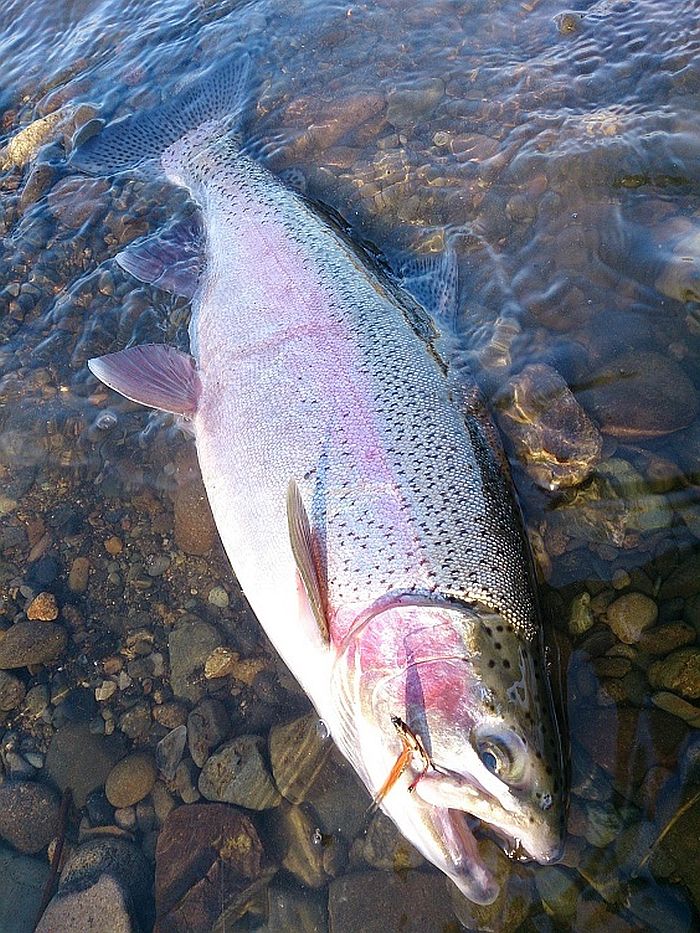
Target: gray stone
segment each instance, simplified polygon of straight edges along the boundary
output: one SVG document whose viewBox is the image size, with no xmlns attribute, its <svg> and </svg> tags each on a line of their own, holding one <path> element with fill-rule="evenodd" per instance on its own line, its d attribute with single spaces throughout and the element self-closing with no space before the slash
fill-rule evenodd
<svg viewBox="0 0 700 933">
<path fill-rule="evenodd" d="M 197 703 L 205 694 L 204 666 L 207 659 L 215 649 L 222 646 L 223 638 L 214 626 L 202 620 L 192 617 L 182 618 L 169 635 L 169 645 L 171 676 L 171 685 L 175 696 Z"/>
<path fill-rule="evenodd" d="M 448 929 L 455 924 L 455 917 L 447 894 L 446 879 L 437 873 L 406 872 L 401 875 L 378 871 L 373 871 L 343 876 L 333 881 L 329 888 L 329 929 L 335 932 L 356 930 L 365 933 L 386 933 L 397 930 L 407 933 L 424 933 Z"/>
<path fill-rule="evenodd" d="M 119 720 L 119 728 L 127 737 L 133 740 L 146 737 L 150 729 L 152 720 L 150 706 L 146 700 L 138 702 L 121 716 Z"/>
<path fill-rule="evenodd" d="M 433 78 L 419 81 L 406 88 L 398 88 L 390 92 L 387 99 L 387 121 L 397 128 L 405 128 L 413 126 L 421 116 L 432 110 L 443 98 L 445 91 L 444 82 L 439 78 Z"/>
<path fill-rule="evenodd" d="M 652 695 L 652 701 L 654 705 L 663 710 L 686 721 L 693 728 L 700 729 L 700 707 L 694 705 L 690 703 L 673 693 L 662 691 Z"/>
<path fill-rule="evenodd" d="M 53 622 L 33 621 L 17 621 L 0 638 L 0 669 L 4 670 L 22 667 L 30 665 L 47 663 L 61 656 L 67 646 L 68 638 L 66 631 L 62 626 Z"/>
<path fill-rule="evenodd" d="M 201 795 L 197 788 L 198 776 L 198 770 L 194 764 L 189 758 L 180 762 L 177 768 L 174 780 L 174 787 L 184 803 L 189 804 L 193 803 L 199 800 Z"/>
<path fill-rule="evenodd" d="M 272 770 L 276 785 L 282 795 L 292 803 L 298 804 L 304 801 L 324 765 L 332 748 L 332 743 L 329 737 L 322 733 L 317 713 L 313 712 L 283 725 L 273 726 L 269 736 L 269 752 Z"/>
<path fill-rule="evenodd" d="M 49 746 L 45 764 L 46 775 L 62 790 L 71 788 L 76 807 L 83 807 L 89 792 L 97 787 L 102 786 L 115 763 L 123 756 L 125 748 L 122 737 L 115 734 L 110 736 L 96 735 L 92 733 L 87 723 L 67 723 L 55 733 Z"/>
<path fill-rule="evenodd" d="M 187 726 L 183 724 L 173 729 L 161 739 L 156 748 L 155 757 L 157 768 L 167 781 L 173 780 L 184 751 L 187 740 Z"/>
<path fill-rule="evenodd" d="M 47 784 L 26 780 L 6 780 L 0 787 L 0 836 L 21 852 L 34 854 L 45 848 L 57 832 L 60 801 L 55 791 Z"/>
<path fill-rule="evenodd" d="M 689 600 L 700 593 L 700 553 L 694 552 L 684 559 L 670 574 L 664 581 L 661 587 L 659 595 L 661 600 L 665 601 L 680 597 Z"/>
<path fill-rule="evenodd" d="M 600 848 L 608 846 L 618 835 L 622 827 L 622 821 L 619 814 L 611 804 L 589 803 L 585 807 L 586 817 L 586 824 L 584 830 L 584 836 L 590 844 Z"/>
<path fill-rule="evenodd" d="M 208 800 L 231 803 L 251 809 L 262 810 L 277 806 L 282 799 L 271 778 L 263 757 L 264 741 L 259 736 L 240 736 L 221 746 L 206 762 L 199 778 L 198 787 L 201 794 Z"/>
<path fill-rule="evenodd" d="M 258 933 L 328 933 L 328 927 L 325 897 L 321 894 L 278 883 L 274 883 L 269 886 L 267 894 L 268 909 L 266 922 Z"/>
<path fill-rule="evenodd" d="M 2 892 L 0 899 L 0 930 L 15 933 L 34 933 L 36 919 L 41 903 L 43 893 L 49 874 L 49 867 L 46 861 L 23 856 L 0 845 L 0 873 Z"/>
<path fill-rule="evenodd" d="M 14 709 L 20 706 L 25 696 L 25 688 L 23 683 L 14 675 L 0 669 L 0 712 L 6 712 Z"/>
<path fill-rule="evenodd" d="M 580 891 L 574 876 L 565 869 L 557 866 L 543 866 L 535 868 L 534 875 L 537 891 L 544 907 L 560 924 L 568 926 L 574 920 Z"/>
<path fill-rule="evenodd" d="M 140 929 L 134 923 L 130 915 L 128 894 L 124 892 L 117 881 L 110 874 L 96 879 L 92 885 L 84 889 L 66 892 L 53 897 L 36 929 L 36 933 L 56 933 L 56 931 L 70 931 L 70 933 L 93 933 L 98 930 L 108 930 L 112 933 L 136 933 Z"/>
<path fill-rule="evenodd" d="M 205 698 L 190 712 L 187 722 L 187 738 L 190 754 L 195 764 L 201 768 L 206 761 L 212 749 L 219 745 L 227 736 L 230 726 L 230 721 L 225 706 L 220 700 Z"/>
<path fill-rule="evenodd" d="M 583 634 L 593 626 L 594 622 L 594 618 L 591 606 L 591 595 L 587 592 L 583 592 L 573 599 L 569 609 L 569 619 L 568 624 L 569 632 L 574 636 Z"/>
</svg>

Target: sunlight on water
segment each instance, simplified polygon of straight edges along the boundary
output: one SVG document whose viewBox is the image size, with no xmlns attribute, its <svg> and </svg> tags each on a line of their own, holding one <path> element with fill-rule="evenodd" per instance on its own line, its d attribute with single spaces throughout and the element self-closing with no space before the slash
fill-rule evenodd
<svg viewBox="0 0 700 933">
<path fill-rule="evenodd" d="M 105 0 L 9 0 L 0 12 L 0 235 L 0 637 L 17 622 L 44 620 L 35 654 L 15 664 L 0 643 L 0 718 L 4 774 L 40 786 L 72 787 L 77 810 L 68 813 L 67 852 L 97 827 L 113 826 L 128 855 L 140 924 L 182 922 L 195 929 L 414 930 L 688 929 L 698 921 L 700 631 L 698 357 L 700 346 L 700 4 L 695 0 L 578 0 L 448 0 L 368 3 Z M 257 93 L 244 127 L 245 147 L 277 174 L 343 219 L 353 236 L 396 268 L 409 256 L 454 248 L 460 270 L 459 352 L 475 373 L 503 433 L 535 556 L 571 746 L 572 796 L 568 839 L 561 865 L 540 867 L 509 861 L 489 839 L 481 843 L 504 891 L 494 906 L 480 909 L 459 898 L 370 805 L 363 790 L 309 717 L 305 700 L 257 627 L 232 577 L 209 513 L 190 441 L 172 423 L 108 392 L 86 370 L 89 357 L 151 341 L 187 348 L 188 303 L 130 278 L 114 260 L 124 246 L 193 210 L 187 197 L 151 168 L 91 179 L 72 170 L 66 153 L 108 121 L 167 101 L 201 71 L 239 47 L 252 53 Z M 25 880 L 16 930 L 34 929 L 59 798 L 18 806 L 6 780 L 0 791 L 0 854 Z M 257 761 L 257 790 L 269 794 L 250 824 L 216 813 L 157 837 L 169 811 L 209 802 L 199 775 L 223 743 L 258 736 L 235 753 Z M 131 769 L 146 790 L 102 791 L 106 778 L 126 749 L 148 751 Z M 224 819 L 226 838 L 215 852 L 206 840 Z M 196 883 L 215 885 L 215 898 L 198 897 Z M 149 886 L 158 845 L 155 909 Z"/>
</svg>

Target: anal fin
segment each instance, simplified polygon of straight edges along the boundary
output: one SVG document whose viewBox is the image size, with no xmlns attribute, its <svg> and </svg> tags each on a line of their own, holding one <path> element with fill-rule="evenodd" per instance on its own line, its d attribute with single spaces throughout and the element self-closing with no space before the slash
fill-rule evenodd
<svg viewBox="0 0 700 933">
<path fill-rule="evenodd" d="M 287 500 L 287 514 L 290 542 L 299 575 L 304 586 L 310 606 L 324 641 L 328 643 L 330 639 L 327 615 L 327 598 L 326 589 L 314 554 L 313 535 L 307 513 L 297 483 L 292 479 L 288 485 Z"/>
</svg>

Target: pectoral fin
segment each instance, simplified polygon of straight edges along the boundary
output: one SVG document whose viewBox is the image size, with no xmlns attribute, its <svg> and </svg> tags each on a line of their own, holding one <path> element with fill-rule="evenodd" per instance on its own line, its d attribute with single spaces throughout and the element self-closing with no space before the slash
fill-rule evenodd
<svg viewBox="0 0 700 933">
<path fill-rule="evenodd" d="M 291 480 L 287 491 L 287 513 L 290 542 L 300 578 L 304 586 L 309 603 L 324 641 L 329 643 L 329 631 L 326 613 L 327 603 L 325 587 L 313 550 L 313 535 L 307 513 L 296 481 Z"/>
<path fill-rule="evenodd" d="M 140 281 L 150 283 L 171 293 L 191 299 L 196 292 L 203 267 L 204 234 L 199 214 L 194 214 L 136 243 L 129 244 L 115 259 L 120 266 Z"/>
</svg>

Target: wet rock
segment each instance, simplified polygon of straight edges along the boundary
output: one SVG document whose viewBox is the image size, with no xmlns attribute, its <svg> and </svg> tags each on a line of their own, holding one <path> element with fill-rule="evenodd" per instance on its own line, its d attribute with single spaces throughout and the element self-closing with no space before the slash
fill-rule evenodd
<svg viewBox="0 0 700 933">
<path fill-rule="evenodd" d="M 662 691 L 652 695 L 652 702 L 659 708 L 664 710 L 672 715 L 676 716 L 688 723 L 693 728 L 700 728 L 700 707 L 693 705 L 675 694 Z"/>
<path fill-rule="evenodd" d="M 697 870 L 697 841 L 700 836 L 700 800 L 696 794 L 679 808 L 667 825 L 665 834 L 659 836 L 650 861 L 651 870 L 659 877 L 672 877 L 680 878 L 690 891 L 694 905 L 700 904 L 700 874 Z"/>
<path fill-rule="evenodd" d="M 282 885 L 275 882 L 267 890 L 267 919 L 260 933 L 320 933 L 328 933 L 325 897 L 306 890 L 301 890 L 290 885 Z"/>
<path fill-rule="evenodd" d="M 232 674 L 239 659 L 238 653 L 224 646 L 215 649 L 207 659 L 204 666 L 204 675 L 206 679 L 214 679 L 224 677 Z"/>
<path fill-rule="evenodd" d="M 47 775 L 61 790 L 71 789 L 76 806 L 81 807 L 85 805 L 87 794 L 94 789 L 103 785 L 113 766 L 124 755 L 124 742 L 117 734 L 108 736 L 96 735 L 92 733 L 87 723 L 66 723 L 54 734 L 47 753 L 45 767 Z"/>
<path fill-rule="evenodd" d="M 109 802 L 103 789 L 97 788 L 87 795 L 86 802 L 86 810 L 92 826 L 107 826 L 114 823 L 114 808 Z"/>
<path fill-rule="evenodd" d="M 373 817 L 361 842 L 359 849 L 359 855 L 371 866 L 378 869 L 398 871 L 420 867 L 424 860 L 421 854 L 409 843 L 404 838 L 391 820 L 381 812 L 377 812 Z"/>
<path fill-rule="evenodd" d="M 43 893 L 49 874 L 49 867 L 45 860 L 36 859 L 21 855 L 0 845 L 0 875 L 3 895 L 0 899 L 0 930 L 16 933 L 34 933 L 36 919 L 41 903 Z"/>
<path fill-rule="evenodd" d="M 218 608 L 227 608 L 229 604 L 230 600 L 228 592 L 221 586 L 215 586 L 210 591 L 207 598 L 208 602 Z"/>
<path fill-rule="evenodd" d="M 23 714 L 26 715 L 31 719 L 35 719 L 39 718 L 49 705 L 50 699 L 49 688 L 44 684 L 38 684 L 28 690 L 24 701 Z"/>
<path fill-rule="evenodd" d="M 43 783 L 24 780 L 6 780 L 0 787 L 0 836 L 20 852 L 32 854 L 40 851 L 47 846 L 57 831 L 60 802 L 58 795 L 51 787 Z"/>
<path fill-rule="evenodd" d="M 184 553 L 196 556 L 203 556 L 211 550 L 217 538 L 216 528 L 198 467 L 194 449 L 187 448 L 176 458 L 176 486 L 172 494 L 174 513 L 174 535 L 177 545 Z"/>
<path fill-rule="evenodd" d="M 616 355 L 614 360 L 593 372 L 588 381 L 592 388 L 577 392 L 578 401 L 594 414 L 603 432 L 618 437 L 629 439 L 658 437 L 681 429 L 691 424 L 697 414 L 698 404 L 696 391 L 680 366 L 664 355 L 654 352 L 638 350 Z"/>
<path fill-rule="evenodd" d="M 345 761 L 335 747 L 332 747 L 328 757 L 315 782 L 307 798 L 312 805 L 323 833 L 332 836 L 340 834 L 347 839 L 353 839 L 367 823 L 367 814 L 372 802 L 366 789 L 350 766 Z"/>
<path fill-rule="evenodd" d="M 655 602 L 647 596 L 641 593 L 630 593 L 622 595 L 608 606 L 605 620 L 618 639 L 626 644 L 634 644 L 638 642 L 643 632 L 653 626 L 658 616 L 658 608 Z"/>
<path fill-rule="evenodd" d="M 230 727 L 230 721 L 225 707 L 222 702 L 214 699 L 206 698 L 199 703 L 189 714 L 187 724 L 187 739 L 191 758 L 200 769 L 205 763 L 212 749 L 219 745 L 227 735 Z"/>
<path fill-rule="evenodd" d="M 57 111 L 34 121 L 14 135 L 0 155 L 3 171 L 12 167 L 21 168 L 34 159 L 42 146 L 51 140 L 58 138 L 60 125 L 65 118 L 65 114 L 60 111 Z"/>
<path fill-rule="evenodd" d="M 23 683 L 17 677 L 0 669 L 0 712 L 4 712 L 12 710 L 20 706 L 25 698 L 25 688 Z"/>
<path fill-rule="evenodd" d="M 269 753 L 274 780 L 280 793 L 293 804 L 299 804 L 305 800 L 331 751 L 332 743 L 328 736 L 324 736 L 320 728 L 320 722 L 317 713 L 313 712 L 283 725 L 275 726 L 271 729 L 269 737 Z"/>
<path fill-rule="evenodd" d="M 105 792 L 108 800 L 114 807 L 119 808 L 132 806 L 149 794 L 155 782 L 157 775 L 157 769 L 152 757 L 146 753 L 138 752 L 129 755 L 121 760 L 113 767 L 108 776 L 105 785 Z"/>
<path fill-rule="evenodd" d="M 552 368 L 543 364 L 526 366 L 518 375 L 511 378 L 496 399 L 500 426 L 512 441 L 518 458 L 538 485 L 550 490 L 577 485 L 587 478 L 601 458 L 602 439 L 596 427 L 574 397 L 563 378 Z"/>
<path fill-rule="evenodd" d="M 58 617 L 59 611 L 56 599 L 53 593 L 45 592 L 41 592 L 33 599 L 27 608 L 26 614 L 29 620 L 49 621 L 53 621 Z"/>
<path fill-rule="evenodd" d="M 641 637 L 638 644 L 639 649 L 646 654 L 655 655 L 665 655 L 678 648 L 692 644 L 696 638 L 696 632 L 692 627 L 679 622 L 674 622 L 645 631 Z"/>
<path fill-rule="evenodd" d="M 439 78 L 433 78 L 414 82 L 410 88 L 398 88 L 390 92 L 387 99 L 387 119 L 389 123 L 398 128 L 405 128 L 412 127 L 423 116 L 433 110 L 442 99 L 445 92 L 444 82 Z"/>
<path fill-rule="evenodd" d="M 165 779 L 169 781 L 173 779 L 182 757 L 187 740 L 187 727 L 183 724 L 173 729 L 161 739 L 156 748 L 155 759 L 157 767 Z"/>
<path fill-rule="evenodd" d="M 652 687 L 669 690 L 691 700 L 700 698 L 700 649 L 692 647 L 677 650 L 664 659 L 651 664 L 647 672 L 648 679 Z"/>
<path fill-rule="evenodd" d="M 62 655 L 66 648 L 68 640 L 67 633 L 62 626 L 52 622 L 30 621 L 17 621 L 0 638 L 0 669 L 9 669 L 50 662 Z"/>
<path fill-rule="evenodd" d="M 557 866 L 544 866 L 535 868 L 534 876 L 536 887 L 541 900 L 546 909 L 558 923 L 569 928 L 575 916 L 580 890 L 574 874 Z"/>
<path fill-rule="evenodd" d="M 609 904 L 603 899 L 588 891 L 584 891 L 579 899 L 572 929 L 584 931 L 604 930 L 608 933 L 637 933 L 638 927 L 633 921 L 629 920 L 620 914 L 616 906 Z"/>
<path fill-rule="evenodd" d="M 128 738 L 132 739 L 144 738 L 147 734 L 151 726 L 151 709 L 148 702 L 145 700 L 136 703 L 119 718 L 119 728 Z"/>
<path fill-rule="evenodd" d="M 73 229 L 79 228 L 88 220 L 105 211 L 108 204 L 108 198 L 109 184 L 103 179 L 94 179 L 72 176 L 59 181 L 48 194 L 48 207 L 55 218 L 66 227 Z"/>
<path fill-rule="evenodd" d="M 149 928 L 152 921 L 152 870 L 139 848 L 124 839 L 111 836 L 102 836 L 86 841 L 74 850 L 62 871 L 57 894 L 52 900 L 37 929 L 37 933 L 52 933 L 56 930 L 82 930 L 102 929 L 134 933 L 143 928 Z"/>
<path fill-rule="evenodd" d="M 198 770 L 194 764 L 189 758 L 181 761 L 176 770 L 174 781 L 174 787 L 184 803 L 189 804 L 193 803 L 199 800 L 201 795 L 197 787 L 199 774 Z"/>
<path fill-rule="evenodd" d="M 186 705 L 177 701 L 168 701 L 153 708 L 153 719 L 159 724 L 168 729 L 173 729 L 178 726 L 186 724 L 188 713 L 188 709 Z"/>
<path fill-rule="evenodd" d="M 246 912 L 255 894 L 269 879 L 273 871 L 268 864 L 258 835 L 250 819 L 233 808 L 222 804 L 201 804 L 177 808 L 167 818 L 158 838 L 156 853 L 156 878 L 155 891 L 157 915 L 155 933 L 188 933 L 192 930 L 211 930 L 218 922 L 227 929 Z"/>
<path fill-rule="evenodd" d="M 590 844 L 599 848 L 603 848 L 607 846 L 616 838 L 622 827 L 622 820 L 619 814 L 612 804 L 588 803 L 585 808 L 586 821 L 583 835 Z"/>
<path fill-rule="evenodd" d="M 263 756 L 264 740 L 257 736 L 241 736 L 223 745 L 206 761 L 199 778 L 198 789 L 207 800 L 227 802 L 255 810 L 263 810 L 277 806 L 282 799 L 270 776 Z"/>
<path fill-rule="evenodd" d="M 661 600 L 670 600 L 676 598 L 690 599 L 700 593 L 700 552 L 694 552 L 684 558 L 678 566 L 663 582 L 659 594 Z"/>
<path fill-rule="evenodd" d="M 36 929 L 36 933 L 53 933 L 58 930 L 73 931 L 77 933 L 87 933 L 92 930 L 108 930 L 112 933 L 138 933 L 139 928 L 134 923 L 130 914 L 128 896 L 113 877 L 106 875 L 101 878 L 97 878 L 92 885 L 84 889 L 57 895 L 52 899 Z"/>
<path fill-rule="evenodd" d="M 329 930 L 337 931 L 361 930 L 365 933 L 386 933 L 390 930 L 400 930 L 404 933 L 423 933 L 427 931 L 449 929 L 455 922 L 446 889 L 445 879 L 437 874 L 427 874 L 411 871 L 400 876 L 384 872 L 374 871 L 344 876 L 333 881 L 329 888 Z"/>
<path fill-rule="evenodd" d="M 312 817 L 299 806 L 290 805 L 284 800 L 269 817 L 272 850 L 281 854 L 281 865 L 304 885 L 311 888 L 319 888 L 325 885 L 329 879 L 324 867 L 324 853 L 322 836 Z"/>
<path fill-rule="evenodd" d="M 88 558 L 84 557 L 78 557 L 74 559 L 69 572 L 68 586 L 72 593 L 82 593 L 87 590 L 90 566 L 90 562 Z"/>
<path fill-rule="evenodd" d="M 612 777 L 616 789 L 625 795 L 631 787 L 637 787 L 650 767 L 657 765 L 674 767 L 686 730 L 684 723 L 658 709 L 637 709 L 605 707 L 592 709 L 588 707 L 579 713 L 577 709 L 571 709 L 570 726 L 573 739 L 583 746 L 596 764 Z"/>
<path fill-rule="evenodd" d="M 594 618 L 591 606 L 591 596 L 588 592 L 583 592 L 573 599 L 569 609 L 569 619 L 568 624 L 569 632 L 574 636 L 583 634 L 593 626 L 594 622 Z"/>
<path fill-rule="evenodd" d="M 171 675 L 171 684 L 174 695 L 196 704 L 205 694 L 204 673 L 204 666 L 207 659 L 215 649 L 222 645 L 223 638 L 214 626 L 195 617 L 183 617 L 169 634 L 169 648 Z"/>
<path fill-rule="evenodd" d="M 163 782 L 157 781 L 153 788 L 151 793 L 156 821 L 161 827 L 176 805 L 175 800 Z"/>
</svg>

